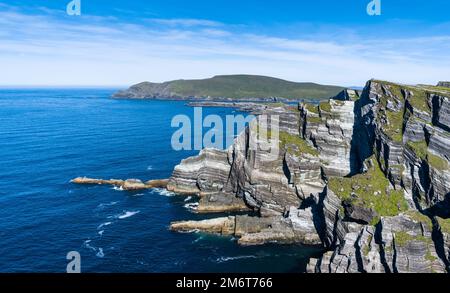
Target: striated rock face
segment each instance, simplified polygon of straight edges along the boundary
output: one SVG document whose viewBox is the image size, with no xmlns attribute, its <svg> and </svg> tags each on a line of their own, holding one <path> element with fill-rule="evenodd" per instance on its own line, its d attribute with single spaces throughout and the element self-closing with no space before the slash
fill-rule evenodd
<svg viewBox="0 0 450 293">
<path fill-rule="evenodd" d="M 243 212 L 252 210 L 245 204 L 243 199 L 237 197 L 229 193 L 218 192 L 200 196 L 199 205 L 196 211 L 199 213 L 212 213 L 235 212 Z"/>
<path fill-rule="evenodd" d="M 433 228 L 430 220 L 418 215 L 418 213 L 412 216 L 404 215 L 390 218 L 382 219 L 381 224 L 381 238 L 387 269 L 391 272 L 408 273 L 406 272 L 429 273 L 438 272 L 440 273 L 445 272 L 445 263 L 438 257 L 432 237 L 431 233 Z"/>
<path fill-rule="evenodd" d="M 447 271 L 449 271 L 450 273 L 450 219 L 444 219 L 437 217 L 436 220 L 437 231 L 435 239 L 437 250 L 441 253 L 441 257 L 446 265 L 447 267 Z"/>
<path fill-rule="evenodd" d="M 444 183 L 449 179 L 448 161 L 450 157 L 449 148 L 448 116 L 448 98 L 440 90 L 394 84 L 386 82 L 369 81 L 360 99 L 361 107 L 360 115 L 356 118 L 363 127 L 357 127 L 363 132 L 362 137 L 367 137 L 369 142 L 369 150 L 371 141 L 375 148 L 375 153 L 383 171 L 396 189 L 404 188 L 410 204 L 424 210 L 436 208 L 448 216 L 449 206 L 443 207 L 448 199 L 449 187 Z"/>
<path fill-rule="evenodd" d="M 410 215 L 406 214 L 394 217 L 383 218 L 377 228 L 370 226 L 354 227 L 352 231 L 346 234 L 344 240 L 334 251 L 328 253 L 318 260 L 312 260 L 308 267 L 308 272 L 335 273 L 407 273 L 411 272 L 420 273 L 442 273 L 446 271 L 446 265 L 438 256 L 431 235 L 432 229 L 431 220 L 415 212 Z"/>
<path fill-rule="evenodd" d="M 322 163 L 322 167 L 326 176 L 345 176 L 352 173 L 352 161 L 351 146 L 353 134 L 354 118 L 354 101 L 347 101 L 331 100 L 328 102 L 322 102 L 319 106 L 305 105 L 301 105 L 301 132 L 305 139 L 311 142 L 318 149 L 320 153 L 319 157 Z"/>
<path fill-rule="evenodd" d="M 227 152 L 213 149 L 206 149 L 201 152 L 199 156 L 186 159 L 182 161 L 180 165 L 176 166 L 172 176 L 169 181 L 167 187 L 168 190 L 181 194 L 198 194 L 202 192 L 208 193 L 213 192 L 218 192 L 222 190 L 227 181 L 230 170 L 230 166 L 227 160 Z"/>
<path fill-rule="evenodd" d="M 328 250 L 320 259 L 311 259 L 306 271 L 326 273 L 435 272 L 449 271 L 449 226 L 447 222 L 450 214 L 450 117 L 449 91 L 442 87 L 401 85 L 382 81 L 370 80 L 361 93 L 347 89 L 331 100 L 315 105 L 303 103 L 296 109 L 286 106 L 257 107 L 256 114 L 267 115 L 280 123 L 279 152 L 275 155 L 259 147 L 262 141 L 255 122 L 241 134 L 227 151 L 204 150 L 199 156 L 185 160 L 176 168 L 168 185 L 169 190 L 181 193 L 200 195 L 200 204 L 206 212 L 228 211 L 252 209 L 258 216 L 237 216 L 199 222 L 185 222 L 172 224 L 173 231 L 197 230 L 236 236 L 240 245 L 258 245 L 269 243 L 323 245 Z M 250 148 L 251 142 L 257 142 L 258 148 Z"/>
</svg>

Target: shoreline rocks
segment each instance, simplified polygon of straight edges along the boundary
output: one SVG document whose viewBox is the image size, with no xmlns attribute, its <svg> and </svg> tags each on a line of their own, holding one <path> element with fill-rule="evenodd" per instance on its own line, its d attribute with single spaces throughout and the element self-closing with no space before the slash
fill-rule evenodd
<svg viewBox="0 0 450 293">
<path fill-rule="evenodd" d="M 71 179 L 71 183 L 83 185 L 111 185 L 119 187 L 127 191 L 134 191 L 147 189 L 160 188 L 166 188 L 169 180 L 152 180 L 145 182 L 140 181 L 142 180 L 136 179 L 129 179 L 125 180 L 113 179 L 106 180 L 102 179 L 97 179 L 85 177 L 79 177 L 72 180 Z"/>
<path fill-rule="evenodd" d="M 312 218 L 312 214 L 310 210 L 294 212 L 295 208 L 292 208 L 293 213 L 291 217 L 285 218 L 281 216 L 263 218 L 247 216 L 248 215 L 223 217 L 197 221 L 184 221 L 171 223 L 170 227 L 170 231 L 187 233 L 198 232 L 217 234 L 225 236 L 233 236 L 238 238 L 237 243 L 242 246 L 256 246 L 270 243 L 287 244 L 299 244 L 315 246 L 321 246 L 321 240 L 315 228 Z"/>
</svg>

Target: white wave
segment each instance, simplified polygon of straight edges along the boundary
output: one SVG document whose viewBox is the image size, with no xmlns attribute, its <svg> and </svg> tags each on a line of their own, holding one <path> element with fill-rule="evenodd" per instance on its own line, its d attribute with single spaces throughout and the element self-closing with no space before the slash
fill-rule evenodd
<svg viewBox="0 0 450 293">
<path fill-rule="evenodd" d="M 119 202 L 117 201 L 113 202 L 107 203 L 102 203 L 97 206 L 97 209 L 104 209 L 104 208 L 116 205 Z"/>
<path fill-rule="evenodd" d="M 103 236 L 103 235 L 105 231 L 103 230 L 102 230 L 97 233 L 101 236 Z"/>
<path fill-rule="evenodd" d="M 147 168 L 148 172 L 149 171 L 153 170 L 153 166 L 151 165 L 150 164 Z"/>
<path fill-rule="evenodd" d="M 140 211 L 126 211 L 121 214 L 116 216 L 117 219 L 125 219 L 133 216 L 140 213 Z"/>
<path fill-rule="evenodd" d="M 123 187 L 121 186 L 113 186 L 112 189 L 118 191 L 124 191 Z"/>
<path fill-rule="evenodd" d="M 163 196 L 170 197 L 172 197 L 176 195 L 176 194 L 172 192 L 162 188 L 157 188 L 153 189 L 153 191 Z"/>
<path fill-rule="evenodd" d="M 201 236 L 199 237 L 193 241 L 191 242 L 194 244 L 200 242 L 202 239 L 203 241 L 203 238 L 205 237 Z"/>
<path fill-rule="evenodd" d="M 189 196 L 183 201 L 187 202 L 191 200 L 192 198 L 192 196 Z"/>
<path fill-rule="evenodd" d="M 183 234 L 187 234 L 198 233 L 202 232 L 198 229 L 193 229 L 191 230 L 180 231 L 176 233 Z"/>
<path fill-rule="evenodd" d="M 185 204 L 184 207 L 190 210 L 195 211 L 198 209 L 199 203 L 187 203 L 189 204 Z"/>
<path fill-rule="evenodd" d="M 105 256 L 103 250 L 104 249 L 100 247 L 98 248 L 90 244 L 92 240 L 89 239 L 89 240 L 84 241 L 84 247 L 91 250 L 95 252 L 97 257 L 102 258 Z"/>
<path fill-rule="evenodd" d="M 133 195 L 133 197 L 140 197 L 145 195 L 142 193 L 137 194 Z"/>
<path fill-rule="evenodd" d="M 107 222 L 100 224 L 97 228 L 97 230 L 101 230 L 103 228 L 112 224 L 112 222 Z"/>
<path fill-rule="evenodd" d="M 236 260 L 245 259 L 254 259 L 258 258 L 258 256 L 252 255 L 243 255 L 243 256 L 225 257 L 221 257 L 216 259 L 217 262 L 220 263 L 232 261 Z"/>
<path fill-rule="evenodd" d="M 103 250 L 104 249 L 100 247 L 99 249 L 98 247 L 98 251 L 96 255 L 97 257 L 102 258 L 105 256 Z"/>
</svg>

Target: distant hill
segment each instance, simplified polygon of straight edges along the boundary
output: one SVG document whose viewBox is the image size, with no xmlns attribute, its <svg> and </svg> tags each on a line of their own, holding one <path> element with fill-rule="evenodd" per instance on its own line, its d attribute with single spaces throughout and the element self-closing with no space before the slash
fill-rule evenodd
<svg viewBox="0 0 450 293">
<path fill-rule="evenodd" d="M 113 97 L 118 98 L 127 98 L 142 99 L 147 98 L 188 99 L 192 98 L 213 100 L 226 99 L 236 100 L 241 99 L 270 99 L 277 98 L 293 100 L 304 99 L 325 99 L 335 95 L 344 89 L 343 87 L 316 84 L 314 83 L 302 83 L 292 82 L 276 78 L 252 75 L 222 75 L 207 79 L 197 80 L 178 80 L 161 83 L 144 82 L 132 86 L 126 90 L 117 92 Z"/>
</svg>

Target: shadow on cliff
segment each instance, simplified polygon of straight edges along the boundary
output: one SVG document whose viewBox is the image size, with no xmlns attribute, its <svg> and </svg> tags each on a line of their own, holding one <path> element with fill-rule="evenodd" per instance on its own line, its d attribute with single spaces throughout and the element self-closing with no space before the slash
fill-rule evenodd
<svg viewBox="0 0 450 293">
<path fill-rule="evenodd" d="M 316 202 L 315 198 L 312 196 L 302 201 L 300 209 L 304 209 L 311 208 L 313 216 L 313 223 L 321 241 L 325 247 L 326 241 L 326 226 L 324 210 L 324 205 L 323 203 L 326 196 L 326 190 L 319 194 L 319 200 Z"/>
<path fill-rule="evenodd" d="M 363 115 L 363 107 L 373 103 L 369 98 L 370 80 L 365 87 L 359 99 L 355 101 L 353 110 L 354 116 L 353 134 L 352 135 L 350 155 L 350 173 L 348 177 L 361 173 L 363 166 L 363 162 L 373 154 L 373 147 L 375 140 L 375 126 L 372 122 L 374 118 L 373 113 L 371 110 L 367 113 Z"/>
</svg>

